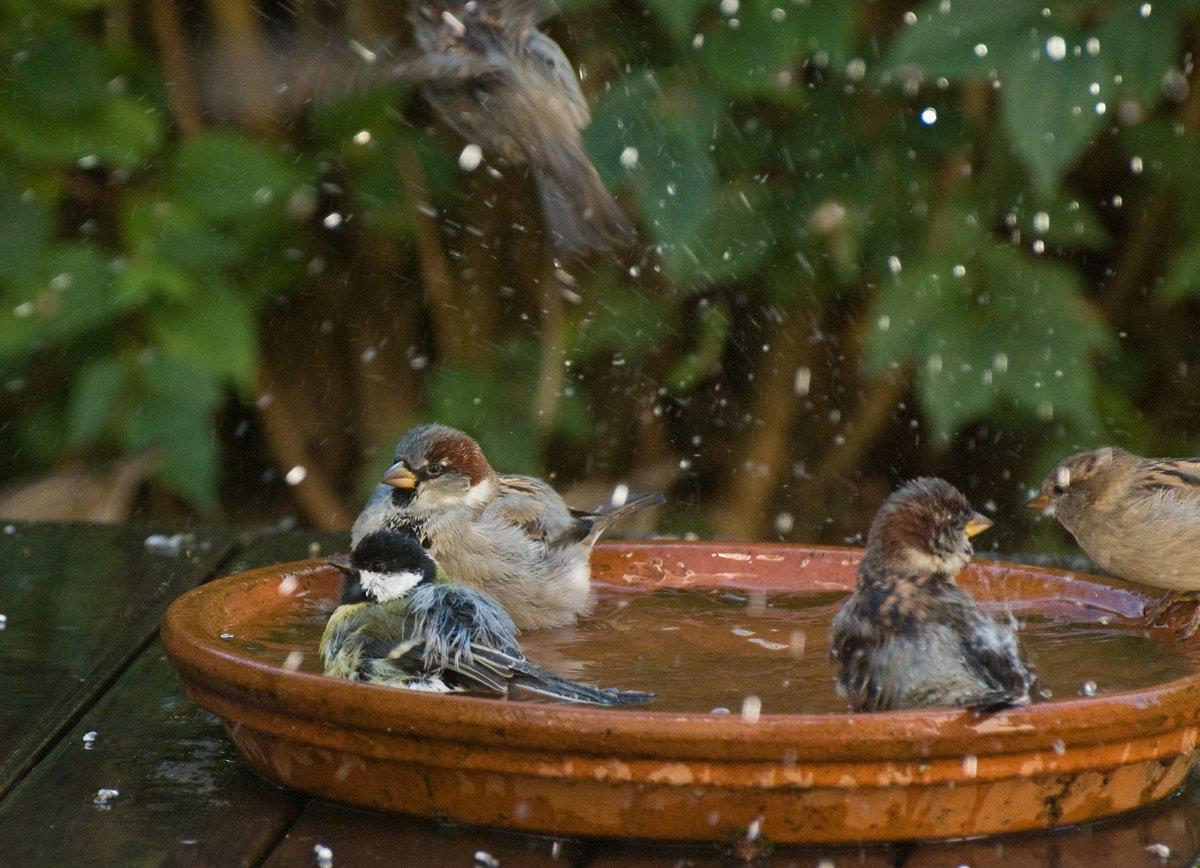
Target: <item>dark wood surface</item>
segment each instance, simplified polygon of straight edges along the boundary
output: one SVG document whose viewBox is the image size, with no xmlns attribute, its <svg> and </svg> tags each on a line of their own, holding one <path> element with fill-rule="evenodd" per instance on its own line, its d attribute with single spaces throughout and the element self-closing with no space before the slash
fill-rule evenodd
<svg viewBox="0 0 1200 868">
<path fill-rule="evenodd" d="M 283 791 L 245 769 L 216 719 L 186 699 L 155 635 L 163 608 L 179 592 L 216 575 L 339 549 L 343 537 L 295 532 L 238 536 L 220 528 L 195 531 L 189 549 L 175 557 L 152 553 L 143 543 L 152 530 L 131 527 L 21 526 L 6 533 L 0 524 L 0 614 L 7 616 L 0 642 L 0 865 L 317 865 L 314 847 L 328 847 L 335 865 L 472 866 L 480 853 L 504 866 L 719 865 L 728 861 L 716 846 L 563 840 L 444 825 L 362 811 Z M 842 848 L 779 848 L 763 864 L 860 866 L 1022 865 L 1091 866 L 1193 865 L 1200 850 L 1200 778 L 1193 776 L 1182 794 L 1142 812 L 1087 826 L 980 841 Z M 93 803 L 101 788 L 119 791 L 105 806 Z"/>
</svg>

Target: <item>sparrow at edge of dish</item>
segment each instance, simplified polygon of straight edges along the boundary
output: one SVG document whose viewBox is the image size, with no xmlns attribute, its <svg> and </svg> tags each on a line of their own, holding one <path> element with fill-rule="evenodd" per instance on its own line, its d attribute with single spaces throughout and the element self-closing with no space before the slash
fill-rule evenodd
<svg viewBox="0 0 1200 868">
<path fill-rule="evenodd" d="M 336 558 L 329 561 L 346 575 L 340 604 L 329 618 L 319 646 L 326 675 L 413 690 L 433 692 L 463 692 L 506 697 L 533 695 L 579 704 L 614 706 L 646 703 L 655 697 L 649 693 L 602 688 L 563 679 L 526 659 L 517 641 L 515 624 L 496 603 L 480 592 L 440 581 L 438 567 L 414 536 L 382 531 L 365 537 L 352 551 L 349 567 Z"/>
<path fill-rule="evenodd" d="M 530 476 L 496 473 L 475 440 L 462 432 L 438 423 L 411 428 L 396 446 L 393 462 L 353 525 L 351 536 L 352 545 L 377 530 L 403 531 L 417 536 L 455 583 L 484 591 L 501 605 L 521 630 L 568 625 L 591 607 L 589 554 L 600 535 L 615 521 L 638 510 L 666 502 L 661 492 L 631 496 L 623 505 L 588 511 L 571 510 L 549 484 Z"/>
<path fill-rule="evenodd" d="M 1061 461 L 1041 483 L 1037 495 L 1025 505 L 1032 509 L 1049 510 L 1099 568 L 1129 582 L 1173 592 L 1146 613 L 1153 619 L 1187 595 L 1200 591 L 1200 459 L 1147 459 L 1113 446 L 1071 456 Z M 1200 624 L 1200 606 L 1184 632 L 1189 636 Z M 1185 601 L 1195 603 L 1197 598 L 1190 596 Z"/>
<path fill-rule="evenodd" d="M 529 165 L 538 190 L 545 228 L 560 253 L 579 255 L 629 243 L 634 237 L 632 226 L 601 180 L 584 149 L 580 132 L 590 121 L 590 114 L 574 68 L 558 45 L 536 27 L 548 4 L 535 0 L 409 0 L 410 16 L 419 55 L 397 67 L 395 78 L 418 88 L 443 121 L 468 141 L 507 165 Z"/>
<path fill-rule="evenodd" d="M 869 532 L 866 552 L 858 567 L 858 584 L 832 623 L 830 660 L 839 668 L 838 689 L 856 712 L 933 707 L 961 707 L 984 711 L 1028 702 L 1033 675 L 1022 661 L 1013 629 L 994 620 L 954 580 L 974 554 L 969 538 L 991 526 L 991 520 L 973 510 L 966 498 L 950 484 L 937 478 L 919 478 L 894 491 L 877 512 Z"/>
</svg>

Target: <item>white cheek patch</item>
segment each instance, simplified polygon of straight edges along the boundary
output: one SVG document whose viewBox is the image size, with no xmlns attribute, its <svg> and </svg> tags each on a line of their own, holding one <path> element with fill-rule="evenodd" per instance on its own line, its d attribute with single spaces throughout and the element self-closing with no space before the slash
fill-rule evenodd
<svg viewBox="0 0 1200 868">
<path fill-rule="evenodd" d="M 1063 488 L 1069 487 L 1071 480 L 1071 472 L 1069 467 L 1059 467 L 1056 473 L 1056 483 Z"/>
<path fill-rule="evenodd" d="M 402 571 L 394 573 L 381 573 L 362 569 L 359 573 L 359 580 L 364 590 L 379 602 L 384 602 L 404 596 L 422 581 L 422 576 L 418 573 L 410 571 Z"/>
<path fill-rule="evenodd" d="M 464 503 L 470 506 L 477 506 L 486 502 L 491 499 L 495 492 L 495 483 L 489 478 L 481 481 L 470 487 L 464 499 Z"/>
<path fill-rule="evenodd" d="M 909 567 L 918 573 L 929 574 L 941 572 L 951 574 L 956 572 L 961 566 L 956 559 L 953 561 L 935 556 L 910 547 L 905 549 L 904 558 Z"/>
</svg>

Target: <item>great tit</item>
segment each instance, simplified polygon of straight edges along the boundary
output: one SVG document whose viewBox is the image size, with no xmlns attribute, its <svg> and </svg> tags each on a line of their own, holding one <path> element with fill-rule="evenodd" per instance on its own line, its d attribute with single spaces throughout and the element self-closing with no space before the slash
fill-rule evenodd
<svg viewBox="0 0 1200 868">
<path fill-rule="evenodd" d="M 433 559 L 412 534 L 385 531 L 367 535 L 354 547 L 349 563 L 333 560 L 347 575 L 340 604 L 329 619 L 319 646 L 327 676 L 432 692 L 466 692 L 505 697 L 540 696 L 572 703 L 608 706 L 638 704 L 650 701 L 654 694 L 605 689 L 560 678 L 526 659 L 517 641 L 517 629 L 504 610 L 483 593 L 445 581 Z"/>
</svg>

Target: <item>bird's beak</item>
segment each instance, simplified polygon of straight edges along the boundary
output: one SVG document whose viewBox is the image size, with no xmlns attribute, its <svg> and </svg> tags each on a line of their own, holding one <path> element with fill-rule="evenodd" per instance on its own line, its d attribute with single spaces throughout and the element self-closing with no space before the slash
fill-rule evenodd
<svg viewBox="0 0 1200 868">
<path fill-rule="evenodd" d="M 388 469 L 380 482 L 396 489 L 410 490 L 415 488 L 419 481 L 417 475 L 401 462 L 397 462 Z"/>
<path fill-rule="evenodd" d="M 987 517 L 979 513 L 975 513 L 965 526 L 965 532 L 969 538 L 985 531 L 993 525 L 993 521 Z"/>
<path fill-rule="evenodd" d="M 1051 499 L 1049 495 L 1044 494 L 1040 494 L 1025 503 L 1025 508 L 1033 510 L 1043 510 L 1047 508 L 1051 505 Z"/>
</svg>

